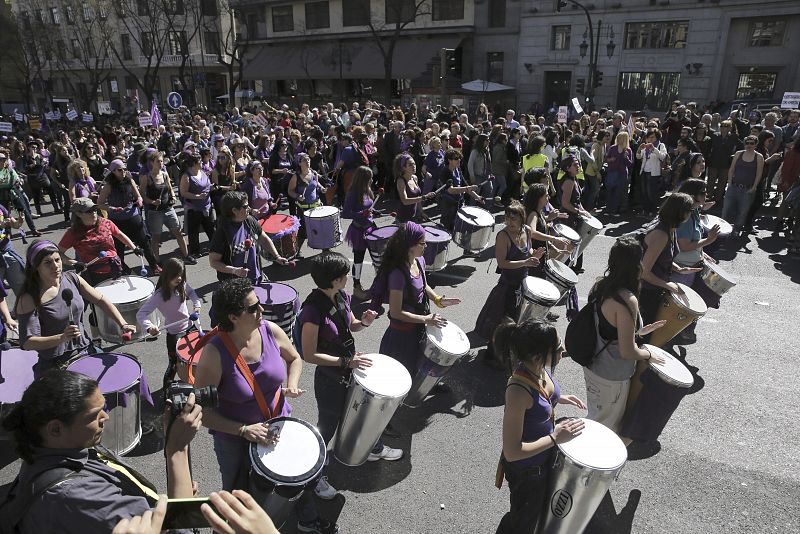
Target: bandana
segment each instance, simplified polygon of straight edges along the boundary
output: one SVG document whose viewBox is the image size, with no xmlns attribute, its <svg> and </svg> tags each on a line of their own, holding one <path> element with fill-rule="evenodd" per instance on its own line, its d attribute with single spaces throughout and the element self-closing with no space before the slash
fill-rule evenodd
<svg viewBox="0 0 800 534">
<path fill-rule="evenodd" d="M 45 250 L 49 253 L 58 252 L 59 250 L 56 244 L 48 240 L 38 240 L 29 246 L 26 255 L 27 264 L 38 266 L 38 263 L 33 261 L 35 259 Z"/>
<path fill-rule="evenodd" d="M 408 248 L 410 248 L 415 245 L 419 243 L 425 236 L 425 232 L 424 228 L 420 225 L 414 222 L 408 221 L 405 226 L 406 232 L 406 244 Z"/>
</svg>

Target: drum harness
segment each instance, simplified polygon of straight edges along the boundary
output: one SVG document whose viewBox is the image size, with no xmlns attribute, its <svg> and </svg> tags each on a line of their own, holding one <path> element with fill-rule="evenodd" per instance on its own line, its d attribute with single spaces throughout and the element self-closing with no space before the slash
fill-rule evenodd
<svg viewBox="0 0 800 534">
<path fill-rule="evenodd" d="M 317 350 L 333 355 L 337 355 L 342 358 L 340 365 L 341 376 L 337 376 L 345 386 L 349 386 L 352 379 L 352 372 L 349 372 L 349 365 L 355 355 L 355 341 L 349 328 L 343 318 L 346 311 L 344 304 L 344 298 L 341 291 L 336 295 L 335 302 L 328 304 L 328 298 L 320 291 L 315 289 L 304 302 L 303 306 L 309 305 L 315 309 L 320 317 L 320 324 L 324 324 L 324 319 L 329 318 L 336 327 L 339 338 L 337 342 L 330 341 L 318 336 L 317 345 Z M 329 367 L 320 367 L 327 371 Z M 297 328 L 298 334 L 301 329 Z"/>
</svg>

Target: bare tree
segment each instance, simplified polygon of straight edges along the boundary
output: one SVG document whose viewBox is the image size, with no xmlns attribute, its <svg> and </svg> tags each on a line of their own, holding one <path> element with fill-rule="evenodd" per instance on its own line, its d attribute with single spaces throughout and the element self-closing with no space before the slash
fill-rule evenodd
<svg viewBox="0 0 800 534">
<path fill-rule="evenodd" d="M 188 90 L 192 96 L 192 103 L 196 103 L 196 83 L 194 73 L 195 67 L 191 59 L 193 48 L 193 43 L 201 43 L 200 32 L 203 27 L 201 23 L 203 15 L 202 0 L 165 0 L 170 7 L 171 17 L 167 17 L 168 30 L 171 34 L 171 42 L 170 47 L 175 49 L 170 52 L 178 52 L 175 56 L 179 56 L 178 77 L 184 89 Z M 198 45 L 198 49 L 203 53 L 202 46 Z"/>
<path fill-rule="evenodd" d="M 431 10 L 427 0 L 386 0 L 385 4 L 386 8 L 385 17 L 381 21 L 375 12 L 371 12 L 370 17 L 369 28 L 376 45 L 382 54 L 384 65 L 385 98 L 387 103 L 391 102 L 392 93 L 393 63 L 395 48 L 405 29 L 411 24 L 423 17 L 431 14 Z"/>
<path fill-rule="evenodd" d="M 3 32 L 0 54 L 7 60 L 10 67 L 16 70 L 18 77 L 2 77 L 4 86 L 17 91 L 23 96 L 27 110 L 32 111 L 34 91 L 35 86 L 41 85 L 44 92 L 49 96 L 49 88 L 44 82 L 42 74 L 50 47 L 45 47 L 47 41 L 41 38 L 38 32 L 38 25 L 33 11 L 23 10 L 16 13 L 12 11 L 4 12 L 2 26 L 7 30 Z"/>
<path fill-rule="evenodd" d="M 236 91 L 241 85 L 244 73 L 244 57 L 249 47 L 251 36 L 255 34 L 255 28 L 249 28 L 239 20 L 240 13 L 232 7 L 229 0 L 215 0 L 217 16 L 211 21 L 204 20 L 204 26 L 205 30 L 220 37 L 218 43 L 210 48 L 216 50 L 218 63 L 225 67 L 228 75 L 229 83 L 228 87 L 229 105 L 234 105 Z"/>
</svg>

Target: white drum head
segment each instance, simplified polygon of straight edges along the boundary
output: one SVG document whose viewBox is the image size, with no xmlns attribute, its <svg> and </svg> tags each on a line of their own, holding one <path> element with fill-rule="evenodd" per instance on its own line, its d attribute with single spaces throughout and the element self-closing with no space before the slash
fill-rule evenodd
<svg viewBox="0 0 800 534">
<path fill-rule="evenodd" d="M 492 226 L 495 222 L 495 220 L 491 213 L 481 208 L 470 206 L 464 206 L 459 211 L 458 216 L 465 222 L 478 227 L 485 227 Z"/>
<path fill-rule="evenodd" d="M 155 289 L 155 284 L 150 280 L 146 278 L 134 276 L 124 276 L 117 279 L 104 281 L 97 285 L 96 289 L 109 299 L 109 301 L 115 304 L 123 304 L 135 302 L 146 299 L 154 293 Z"/>
<path fill-rule="evenodd" d="M 426 326 L 426 331 L 428 340 L 449 354 L 462 355 L 466 354 L 470 348 L 470 342 L 463 330 L 450 320 L 443 328 L 430 325 Z"/>
<path fill-rule="evenodd" d="M 662 349 L 646 343 L 645 347 L 653 354 L 655 354 L 665 359 L 665 364 L 661 365 L 650 362 L 650 368 L 662 378 L 667 383 L 683 388 L 691 388 L 694 382 L 694 378 L 690 371 L 676 358 Z"/>
<path fill-rule="evenodd" d="M 584 215 L 583 218 L 584 223 L 593 228 L 599 230 L 603 229 L 603 225 L 596 217 L 589 215 L 588 216 Z"/>
<path fill-rule="evenodd" d="M 715 264 L 711 262 L 706 262 L 706 267 L 711 271 L 719 275 L 723 279 L 729 282 L 734 285 L 737 285 L 737 278 L 733 275 L 723 269 L 719 264 Z"/>
<path fill-rule="evenodd" d="M 372 366 L 364 370 L 358 369 L 353 371 L 353 377 L 364 389 L 375 395 L 393 398 L 402 397 L 407 394 L 411 387 L 412 381 L 410 374 L 400 362 L 389 356 L 376 353 L 364 355 L 372 359 Z"/>
<path fill-rule="evenodd" d="M 705 227 L 707 231 L 714 227 L 712 226 L 719 225 L 720 227 L 720 235 L 726 236 L 732 233 L 733 229 L 732 225 L 725 220 L 717 216 L 711 215 L 701 215 L 701 225 Z"/>
<path fill-rule="evenodd" d="M 329 217 L 335 215 L 339 213 L 339 209 L 333 206 L 320 206 L 305 212 L 305 217 L 316 218 L 324 218 Z"/>
<path fill-rule="evenodd" d="M 579 242 L 581 239 L 579 235 L 575 230 L 568 226 L 564 224 L 560 223 L 556 223 L 554 226 L 556 232 L 561 236 L 575 243 Z"/>
<path fill-rule="evenodd" d="M 705 314 L 707 310 L 707 306 L 699 294 L 689 287 L 683 284 L 679 283 L 677 285 L 683 290 L 684 294 L 682 295 L 677 295 L 674 293 L 670 293 L 672 299 L 680 307 L 701 316 Z"/>
<path fill-rule="evenodd" d="M 595 470 L 612 471 L 622 466 L 627 460 L 627 448 L 616 434 L 601 423 L 584 418 L 585 427 L 580 435 L 568 442 L 557 445 L 561 452 L 575 462 Z"/>
<path fill-rule="evenodd" d="M 523 290 L 525 294 L 540 299 L 549 300 L 556 302 L 561 297 L 561 293 L 556 286 L 547 280 L 532 276 L 527 276 L 523 282 Z"/>
<path fill-rule="evenodd" d="M 254 464 L 259 471 L 272 481 L 287 485 L 303 484 L 318 474 L 324 464 L 326 453 L 325 445 L 318 431 L 306 422 L 295 418 L 279 417 L 269 421 L 270 430 L 279 433 L 279 441 L 273 445 L 252 445 L 251 455 Z"/>
<path fill-rule="evenodd" d="M 560 278 L 568 282 L 573 285 L 577 284 L 578 278 L 574 271 L 562 262 L 554 259 L 549 259 L 546 263 L 548 271 L 552 272 Z"/>
</svg>

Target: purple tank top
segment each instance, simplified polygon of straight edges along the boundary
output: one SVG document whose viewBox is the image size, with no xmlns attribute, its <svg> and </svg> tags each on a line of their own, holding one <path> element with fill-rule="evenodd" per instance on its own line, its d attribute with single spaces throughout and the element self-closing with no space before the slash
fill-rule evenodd
<svg viewBox="0 0 800 534">
<path fill-rule="evenodd" d="M 545 371 L 554 383 L 554 390 L 549 400 L 544 399 L 538 392 L 529 390 L 533 397 L 534 402 L 531 408 L 525 411 L 523 422 L 522 442 L 532 442 L 551 433 L 554 429 L 551 414 L 560 397 L 560 386 L 552 377 L 546 368 Z M 548 449 L 544 452 L 526 459 L 509 463 L 520 469 L 543 464 L 550 458 L 552 451 Z"/>
<path fill-rule="evenodd" d="M 397 213 L 397 219 L 401 222 L 412 221 L 417 218 L 418 212 L 421 208 L 421 203 L 416 203 L 408 205 L 401 204 L 398 206 Z M 421 190 L 418 186 L 412 189 L 407 182 L 405 182 L 406 194 L 409 197 L 417 197 L 421 195 Z"/>
<path fill-rule="evenodd" d="M 190 193 L 198 195 L 204 195 L 204 199 L 186 199 L 186 208 L 196 211 L 209 211 L 211 202 L 209 194 L 211 187 L 211 182 L 208 176 L 202 171 L 200 171 L 196 176 L 188 175 L 189 185 L 188 189 Z"/>
<path fill-rule="evenodd" d="M 210 342 L 220 352 L 221 377 L 218 386 L 219 406 L 217 410 L 221 416 L 246 424 L 252 424 L 263 422 L 264 418 L 251 387 L 236 366 L 234 359 L 227 350 L 221 338 L 217 335 Z M 262 340 L 262 353 L 260 362 L 250 363 L 249 367 L 267 402 L 271 407 L 277 388 L 281 388 L 287 377 L 286 365 L 280 354 L 279 348 L 268 326 L 267 321 L 263 321 L 259 330 Z M 291 405 L 285 400 L 280 414 L 274 416 L 289 416 L 292 411 Z M 211 431 L 211 433 L 227 439 L 242 439 L 226 433 Z"/>
</svg>

